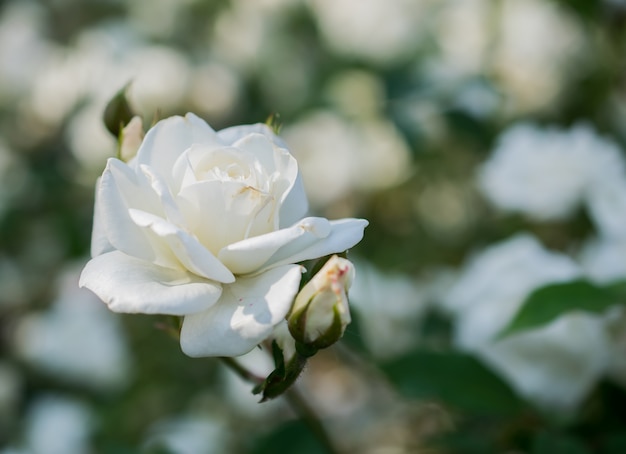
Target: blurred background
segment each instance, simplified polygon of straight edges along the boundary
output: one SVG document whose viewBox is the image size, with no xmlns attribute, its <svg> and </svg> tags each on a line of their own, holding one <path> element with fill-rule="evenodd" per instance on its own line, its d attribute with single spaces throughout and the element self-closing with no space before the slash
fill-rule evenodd
<svg viewBox="0 0 626 454">
<path fill-rule="evenodd" d="M 112 314 L 92 293 L 77 288 L 79 271 L 88 259 L 95 181 L 116 149 L 116 140 L 104 127 L 101 116 L 108 100 L 130 81 L 129 101 L 147 119 L 194 112 L 218 129 L 279 116 L 281 134 L 300 163 L 313 214 L 329 217 L 364 217 L 370 221 L 364 241 L 350 252 L 358 273 L 351 295 L 353 321 L 340 344 L 314 357 L 298 384 L 343 450 L 362 453 L 626 453 L 626 318 L 619 307 L 596 313 L 569 311 L 548 325 L 504 340 L 495 339 L 530 292 L 546 284 L 584 278 L 600 285 L 626 279 L 626 3 L 622 0 L 94 0 L 0 0 L 0 452 L 4 454 L 133 453 L 324 453 L 324 449 L 281 399 L 259 405 L 246 384 L 212 359 L 189 359 L 159 326 L 160 317 Z M 260 371 L 268 368 L 268 359 L 255 353 L 245 360 Z"/>
</svg>

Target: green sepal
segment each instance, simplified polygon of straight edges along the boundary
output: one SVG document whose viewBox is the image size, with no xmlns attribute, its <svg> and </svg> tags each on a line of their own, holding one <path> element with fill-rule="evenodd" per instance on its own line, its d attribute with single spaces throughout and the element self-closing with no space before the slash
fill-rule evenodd
<svg viewBox="0 0 626 454">
<path fill-rule="evenodd" d="M 300 355 L 306 358 L 312 357 L 313 356 L 317 353 L 318 349 L 311 345 L 296 341 L 295 348 L 296 346 L 296 352 Z"/>
<path fill-rule="evenodd" d="M 335 305 L 333 308 L 333 323 L 326 332 L 314 341 L 308 344 L 312 347 L 318 350 L 326 348 L 336 343 L 343 335 L 343 328 L 340 313 Z"/>
<path fill-rule="evenodd" d="M 305 342 L 305 331 L 306 325 L 307 311 L 309 307 L 317 293 L 314 293 L 311 297 L 306 304 L 301 307 L 297 312 L 290 313 L 287 318 L 288 322 L 288 328 L 291 335 L 297 342 Z"/>
<path fill-rule="evenodd" d="M 275 368 L 262 383 L 258 385 L 252 390 L 253 394 L 262 394 L 261 403 L 279 396 L 289 389 L 295 382 L 303 370 L 306 364 L 307 358 L 301 355 L 297 352 L 288 364 L 285 363 L 283 353 L 277 342 L 273 340 L 272 347 L 272 352 L 275 364 Z"/>
</svg>

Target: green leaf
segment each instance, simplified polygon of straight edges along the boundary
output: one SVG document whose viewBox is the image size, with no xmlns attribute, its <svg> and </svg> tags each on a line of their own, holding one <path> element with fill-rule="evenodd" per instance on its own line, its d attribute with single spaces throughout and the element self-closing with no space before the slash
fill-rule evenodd
<svg viewBox="0 0 626 454">
<path fill-rule="evenodd" d="M 437 400 L 463 411 L 484 415 L 499 415 L 515 414 L 523 409 L 524 405 L 507 384 L 488 369 L 477 359 L 469 355 L 457 352 L 448 352 L 444 353 L 423 351 L 415 351 L 409 355 L 382 365 L 383 370 L 402 395 L 412 398 Z"/>
<path fill-rule="evenodd" d="M 546 325 L 565 313 L 576 310 L 594 313 L 601 313 L 611 306 L 619 303 L 625 293 L 625 285 L 621 282 L 604 287 L 599 286 L 584 280 L 577 280 L 564 283 L 552 284 L 538 289 L 531 293 L 507 326 L 502 330 L 498 337 L 500 339 L 517 333 Z"/>
<path fill-rule="evenodd" d="M 606 437 L 605 442 L 606 450 L 605 450 L 607 454 L 622 454 L 626 453 L 626 434 L 622 433 L 617 433 L 615 434 L 610 434 Z"/>
<path fill-rule="evenodd" d="M 532 446 L 531 454 L 591 454 L 591 452 L 585 447 L 583 443 L 570 435 L 562 434 L 556 434 L 543 431 L 535 435 Z"/>
<path fill-rule="evenodd" d="M 266 454 L 287 453 L 310 454 L 327 454 L 327 451 L 305 424 L 301 421 L 293 421 L 282 425 L 268 435 L 256 440 L 251 451 L 252 454 Z"/>
</svg>

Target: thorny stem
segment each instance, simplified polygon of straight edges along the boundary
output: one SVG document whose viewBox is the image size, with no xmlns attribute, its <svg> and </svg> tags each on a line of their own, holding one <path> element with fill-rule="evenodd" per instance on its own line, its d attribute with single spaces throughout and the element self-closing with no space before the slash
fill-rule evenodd
<svg viewBox="0 0 626 454">
<path fill-rule="evenodd" d="M 341 454 L 341 451 L 336 447 L 323 424 L 313 408 L 309 405 L 301 394 L 293 386 L 284 393 L 285 397 L 292 409 L 305 423 L 325 448 L 329 454 Z M 244 379 L 257 385 L 264 382 L 264 378 L 257 375 L 247 369 L 231 357 L 220 357 L 219 359 L 239 376 Z"/>
</svg>

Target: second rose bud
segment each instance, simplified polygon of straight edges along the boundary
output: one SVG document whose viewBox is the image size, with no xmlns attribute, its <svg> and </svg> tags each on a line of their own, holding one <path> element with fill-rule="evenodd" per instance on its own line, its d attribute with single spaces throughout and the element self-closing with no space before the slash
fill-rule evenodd
<svg viewBox="0 0 626 454">
<path fill-rule="evenodd" d="M 351 320 L 347 294 L 354 278 L 355 273 L 353 264 L 346 259 L 333 255 L 320 270 L 301 290 L 298 294 L 288 318 L 289 331 L 296 341 L 313 353 L 317 350 L 328 347 L 340 339 Z"/>
</svg>

